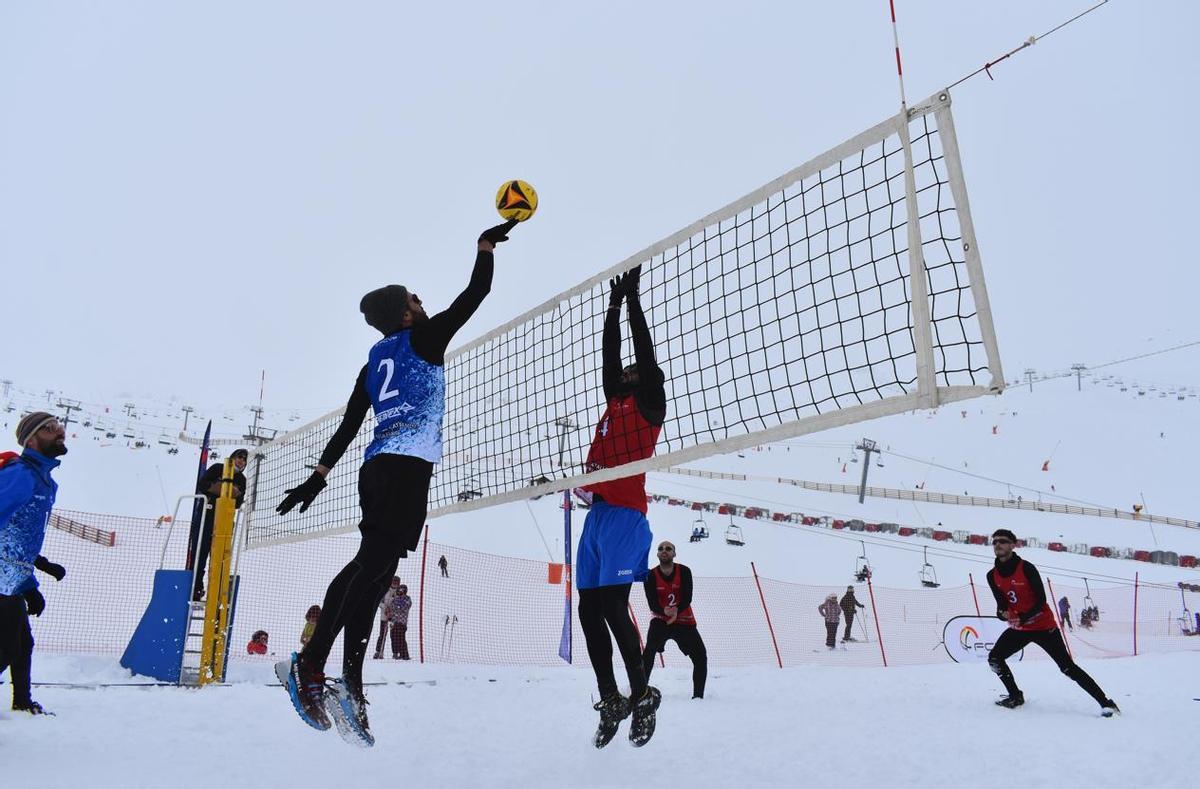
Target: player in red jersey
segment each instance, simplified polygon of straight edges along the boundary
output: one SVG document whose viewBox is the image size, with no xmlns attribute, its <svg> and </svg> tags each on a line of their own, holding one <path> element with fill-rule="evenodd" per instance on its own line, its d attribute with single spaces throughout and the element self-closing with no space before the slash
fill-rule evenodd
<svg viewBox="0 0 1200 789">
<path fill-rule="evenodd" d="M 1107 697 L 1095 681 L 1072 660 L 1046 598 L 1042 580 L 1036 568 L 1015 553 L 1016 537 L 1009 529 L 998 529 L 992 536 L 996 565 L 987 574 L 987 580 L 997 604 L 997 616 L 1007 621 L 1010 627 L 1002 633 L 989 653 L 988 663 L 1004 684 L 1009 695 L 995 703 L 1008 708 L 1015 708 L 1024 704 L 1024 698 L 1005 660 L 1031 643 L 1036 643 L 1053 659 L 1063 673 L 1073 680 L 1100 704 L 1102 716 L 1108 717 L 1120 711 L 1115 702 Z"/>
<path fill-rule="evenodd" d="M 703 699 L 707 673 L 707 654 L 705 645 L 698 631 L 697 624 L 691 605 L 694 581 L 689 567 L 674 562 L 676 552 L 674 544 L 664 540 L 657 548 L 659 564 L 649 572 L 644 582 L 644 590 L 652 615 L 643 652 L 643 665 L 648 682 L 652 672 L 655 656 L 662 652 L 668 640 L 674 640 L 682 653 L 693 661 L 693 698 Z"/>
<path fill-rule="evenodd" d="M 576 580 L 579 591 L 579 618 L 601 698 L 594 707 L 602 718 L 593 743 L 602 748 L 614 737 L 621 720 L 633 713 L 629 740 L 639 747 L 652 737 L 660 693 L 647 685 L 637 631 L 628 613 L 631 584 L 645 579 L 652 536 L 646 516 L 645 474 L 639 474 L 584 487 L 593 497 L 577 549 Z M 588 452 L 586 471 L 615 467 L 651 457 L 666 415 L 665 378 L 655 359 L 653 343 L 639 300 L 640 266 L 611 281 L 611 293 L 602 336 L 603 387 L 607 405 Z M 621 368 L 620 306 L 627 303 L 636 364 Z M 622 697 L 613 674 L 611 630 L 629 677 L 630 697 Z"/>
</svg>

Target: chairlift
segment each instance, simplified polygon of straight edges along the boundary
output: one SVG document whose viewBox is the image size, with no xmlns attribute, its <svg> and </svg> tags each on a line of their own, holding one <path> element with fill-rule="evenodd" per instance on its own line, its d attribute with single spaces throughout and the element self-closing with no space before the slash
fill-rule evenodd
<svg viewBox="0 0 1200 789">
<path fill-rule="evenodd" d="M 923 549 L 924 563 L 919 573 L 919 578 L 923 587 L 930 588 L 936 588 L 940 586 L 934 566 L 928 562 L 927 553 L 927 545 Z"/>
<path fill-rule="evenodd" d="M 725 540 L 727 544 L 737 546 L 744 546 L 745 542 L 741 527 L 733 523 L 732 514 L 730 518 L 730 523 L 725 532 Z"/>
<path fill-rule="evenodd" d="M 113 439 L 117 437 L 117 433 L 110 430 L 105 433 L 105 437 L 108 439 Z"/>
<path fill-rule="evenodd" d="M 709 534 L 704 520 L 702 516 L 693 522 L 693 528 L 690 542 L 698 542 L 708 537 Z"/>
<path fill-rule="evenodd" d="M 867 581 L 872 575 L 872 570 L 867 557 L 865 547 L 865 541 L 859 541 L 862 548 L 862 554 L 856 560 L 854 577 L 856 581 L 861 583 Z"/>
<path fill-rule="evenodd" d="M 1182 612 L 1178 620 L 1179 622 L 1182 634 L 1189 636 L 1197 635 L 1197 630 L 1196 621 L 1192 613 L 1187 606 L 1185 591 L 1181 584 L 1179 588 L 1181 596 Z"/>
</svg>

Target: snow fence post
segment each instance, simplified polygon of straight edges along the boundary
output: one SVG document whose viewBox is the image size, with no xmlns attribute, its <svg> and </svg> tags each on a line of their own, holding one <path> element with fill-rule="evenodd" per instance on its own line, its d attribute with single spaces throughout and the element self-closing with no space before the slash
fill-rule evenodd
<svg viewBox="0 0 1200 789">
<path fill-rule="evenodd" d="M 759 595 L 761 604 L 763 609 L 772 643 L 776 654 L 778 666 L 783 669 L 781 656 L 776 637 L 773 628 L 766 603 L 754 562 L 752 560 L 751 564 L 752 572 Z"/>
<path fill-rule="evenodd" d="M 1134 594 L 1133 605 L 1133 656 L 1138 656 L 1137 643 L 1137 628 L 1138 598 L 1139 573 L 1135 572 Z"/>
<path fill-rule="evenodd" d="M 873 590 L 873 586 L 869 574 L 867 580 L 868 589 L 871 602 L 873 617 L 875 621 L 878 641 L 880 648 L 883 666 L 887 667 L 887 663 L 885 650 L 882 638 Z"/>
<path fill-rule="evenodd" d="M 425 661 L 424 650 L 424 598 L 427 550 L 429 535 L 429 527 L 426 523 L 422 549 L 421 566 L 418 607 L 419 645 L 420 661 L 423 665 Z"/>
<path fill-rule="evenodd" d="M 1054 592 L 1051 580 L 1047 575 L 1046 582 L 1050 592 L 1052 615 L 1056 617 L 1063 640 L 1067 648 L 1069 656 L 1073 659 L 1073 652 L 1067 638 L 1067 632 L 1064 626 L 1063 619 L 1059 610 L 1057 599 Z"/>
<path fill-rule="evenodd" d="M 972 574 L 970 572 L 968 576 L 977 615 L 981 617 L 980 607 L 979 606 L 975 587 Z"/>
</svg>

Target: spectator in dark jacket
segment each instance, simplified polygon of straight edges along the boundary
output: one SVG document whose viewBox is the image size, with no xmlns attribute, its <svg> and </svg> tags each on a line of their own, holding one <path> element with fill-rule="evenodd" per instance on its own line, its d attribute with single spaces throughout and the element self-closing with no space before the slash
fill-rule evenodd
<svg viewBox="0 0 1200 789">
<path fill-rule="evenodd" d="M 207 504 L 201 528 L 192 527 L 189 534 L 188 559 L 188 570 L 195 569 L 193 600 L 200 601 L 204 595 L 204 578 L 212 543 L 215 518 L 215 504 L 220 495 L 224 463 L 217 463 L 210 466 L 205 472 L 198 483 L 196 492 L 205 495 Z M 235 472 L 233 478 L 234 493 L 236 506 L 240 508 L 243 502 L 247 483 L 243 473 L 248 461 L 248 453 L 246 449 L 237 449 L 231 455 Z"/>
<path fill-rule="evenodd" d="M 857 609 L 865 609 L 864 605 L 858 602 L 855 596 L 855 591 L 853 586 L 847 586 L 847 590 L 840 600 L 840 607 L 845 617 L 845 627 L 842 642 L 852 642 L 856 641 L 851 634 L 852 623 Z"/>
<path fill-rule="evenodd" d="M 831 650 L 836 649 L 836 638 L 840 617 L 840 609 L 837 596 L 834 592 L 826 596 L 825 602 L 818 606 L 818 610 L 823 616 L 826 628 L 826 646 Z"/>
<path fill-rule="evenodd" d="M 1059 615 L 1061 620 L 1069 629 L 1073 630 L 1073 626 L 1070 619 L 1070 605 L 1066 596 L 1062 596 L 1058 602 Z"/>
<path fill-rule="evenodd" d="M 406 660 L 410 659 L 406 636 L 409 613 L 412 605 L 412 601 L 408 594 L 407 585 L 401 584 L 396 595 L 391 602 L 391 640 L 393 659 Z"/>
</svg>

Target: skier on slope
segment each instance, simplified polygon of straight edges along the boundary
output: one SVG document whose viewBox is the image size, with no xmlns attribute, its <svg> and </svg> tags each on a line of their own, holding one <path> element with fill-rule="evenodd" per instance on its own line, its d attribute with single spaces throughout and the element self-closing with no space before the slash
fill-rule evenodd
<svg viewBox="0 0 1200 789">
<path fill-rule="evenodd" d="M 358 480 L 361 542 L 358 552 L 329 585 L 312 638 L 299 653 L 276 665 L 276 670 L 302 720 L 318 730 L 329 730 L 331 714 L 344 740 L 373 746 L 362 687 L 362 666 L 377 608 L 401 559 L 416 548 L 426 518 L 428 492 L 434 465 L 442 459 L 442 427 L 445 408 L 445 353 L 453 336 L 476 311 L 491 289 L 495 245 L 505 240 L 515 221 L 487 229 L 478 239 L 476 260 L 469 285 L 446 310 L 429 318 L 418 296 L 399 285 L 391 285 L 366 293 L 359 306 L 367 323 L 384 335 L 370 350 L 367 363 L 359 373 L 340 424 L 323 451 L 316 469 L 304 483 L 290 490 L 277 509 L 282 516 L 298 505 L 303 513 L 326 485 L 325 478 L 355 437 L 370 407 L 375 417 L 374 437 L 365 453 Z M 324 668 L 337 633 L 344 632 L 343 678 L 333 682 L 327 695 Z"/>
<path fill-rule="evenodd" d="M 987 580 L 997 604 L 997 616 L 1010 625 L 997 639 L 988 657 L 989 666 L 1000 678 L 1009 694 L 995 703 L 1012 709 L 1023 705 L 1024 698 L 1005 660 L 1031 643 L 1036 643 L 1054 660 L 1061 672 L 1073 680 L 1100 704 L 1102 716 L 1109 717 L 1120 711 L 1116 703 L 1106 696 L 1094 680 L 1072 660 L 1046 598 L 1042 580 L 1036 568 L 1015 553 L 1016 536 L 1008 529 L 999 529 L 992 534 L 992 542 L 996 559 L 994 568 L 987 573 Z"/>
</svg>

